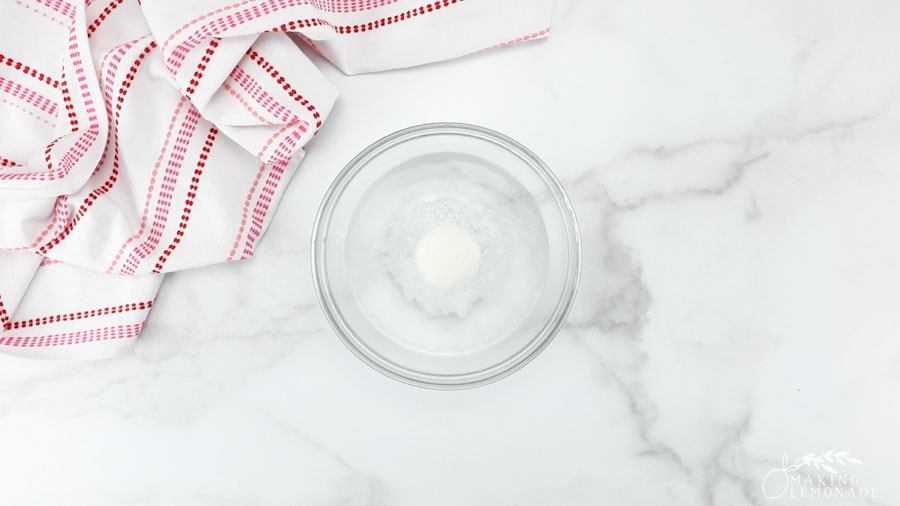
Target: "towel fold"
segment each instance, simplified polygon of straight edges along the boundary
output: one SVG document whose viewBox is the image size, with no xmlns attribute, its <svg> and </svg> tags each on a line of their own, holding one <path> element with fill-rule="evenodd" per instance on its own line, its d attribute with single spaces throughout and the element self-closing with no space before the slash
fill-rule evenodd
<svg viewBox="0 0 900 506">
<path fill-rule="evenodd" d="M 64 0 L 0 0 L 0 179 L 0 351 L 42 357 L 104 357 L 128 348 L 140 331 L 166 272 L 250 257 L 266 229 L 283 190 L 302 159 L 304 145 L 320 130 L 338 93 L 297 46 L 303 43 L 349 74 L 418 65 L 547 35 L 551 10 L 551 0 L 257 0 L 223 1 L 127 0 L 72 2 Z"/>
</svg>

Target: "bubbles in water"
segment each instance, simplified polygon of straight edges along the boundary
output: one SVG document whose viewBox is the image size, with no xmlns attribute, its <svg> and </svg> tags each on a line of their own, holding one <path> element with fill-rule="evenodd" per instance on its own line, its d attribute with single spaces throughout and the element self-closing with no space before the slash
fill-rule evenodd
<svg viewBox="0 0 900 506">
<path fill-rule="evenodd" d="M 493 279 L 498 269 L 498 263 L 503 252 L 503 246 L 496 221 L 489 210 L 476 208 L 453 198 L 444 198 L 437 200 L 424 202 L 405 215 L 398 216 L 390 230 L 383 248 L 385 266 L 407 299 L 416 303 L 424 313 L 430 316 L 455 316 L 463 318 L 480 298 Z M 463 228 L 477 245 L 479 253 L 477 269 L 473 274 L 459 277 L 454 283 L 430 283 L 423 275 L 420 269 L 422 258 L 417 262 L 417 249 L 423 237 L 437 227 L 443 227 L 445 231 L 453 227 Z"/>
</svg>

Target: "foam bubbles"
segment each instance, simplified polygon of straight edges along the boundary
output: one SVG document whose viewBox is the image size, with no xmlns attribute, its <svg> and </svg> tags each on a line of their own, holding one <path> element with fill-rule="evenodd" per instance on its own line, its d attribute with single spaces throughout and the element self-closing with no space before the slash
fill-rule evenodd
<svg viewBox="0 0 900 506">
<path fill-rule="evenodd" d="M 428 316 L 455 316 L 463 318 L 482 296 L 495 275 L 503 248 L 498 226 L 490 211 L 473 207 L 453 198 L 423 202 L 406 215 L 398 216 L 390 230 L 383 248 L 385 266 L 407 299 L 414 302 Z"/>
</svg>

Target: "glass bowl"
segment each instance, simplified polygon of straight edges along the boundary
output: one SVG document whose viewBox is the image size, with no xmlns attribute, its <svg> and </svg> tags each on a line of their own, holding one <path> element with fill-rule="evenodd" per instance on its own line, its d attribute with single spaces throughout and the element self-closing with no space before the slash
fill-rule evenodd
<svg viewBox="0 0 900 506">
<path fill-rule="evenodd" d="M 368 147 L 347 164 L 329 188 L 316 215 L 312 241 L 312 271 L 318 300 L 331 326 L 353 353 L 382 374 L 413 385 L 438 389 L 460 389 L 483 385 L 507 376 L 537 356 L 560 330 L 575 298 L 581 267 L 580 243 L 575 213 L 557 178 L 536 155 L 511 138 L 482 127 L 457 123 L 435 123 L 410 127 L 387 136 Z"/>
</svg>

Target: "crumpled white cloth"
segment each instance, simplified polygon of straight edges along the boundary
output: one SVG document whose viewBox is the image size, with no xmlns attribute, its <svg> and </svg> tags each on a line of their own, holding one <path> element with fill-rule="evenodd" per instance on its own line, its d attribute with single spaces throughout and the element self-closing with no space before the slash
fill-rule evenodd
<svg viewBox="0 0 900 506">
<path fill-rule="evenodd" d="M 304 145 L 322 126 L 338 94 L 297 46 L 304 43 L 349 74 L 418 65 L 547 35 L 553 0 L 142 0 L 0 0 L 0 287 L 0 352 L 42 357 L 101 357 L 128 348 L 140 331 L 166 272 L 251 257 L 285 186 L 302 158 Z"/>
</svg>

